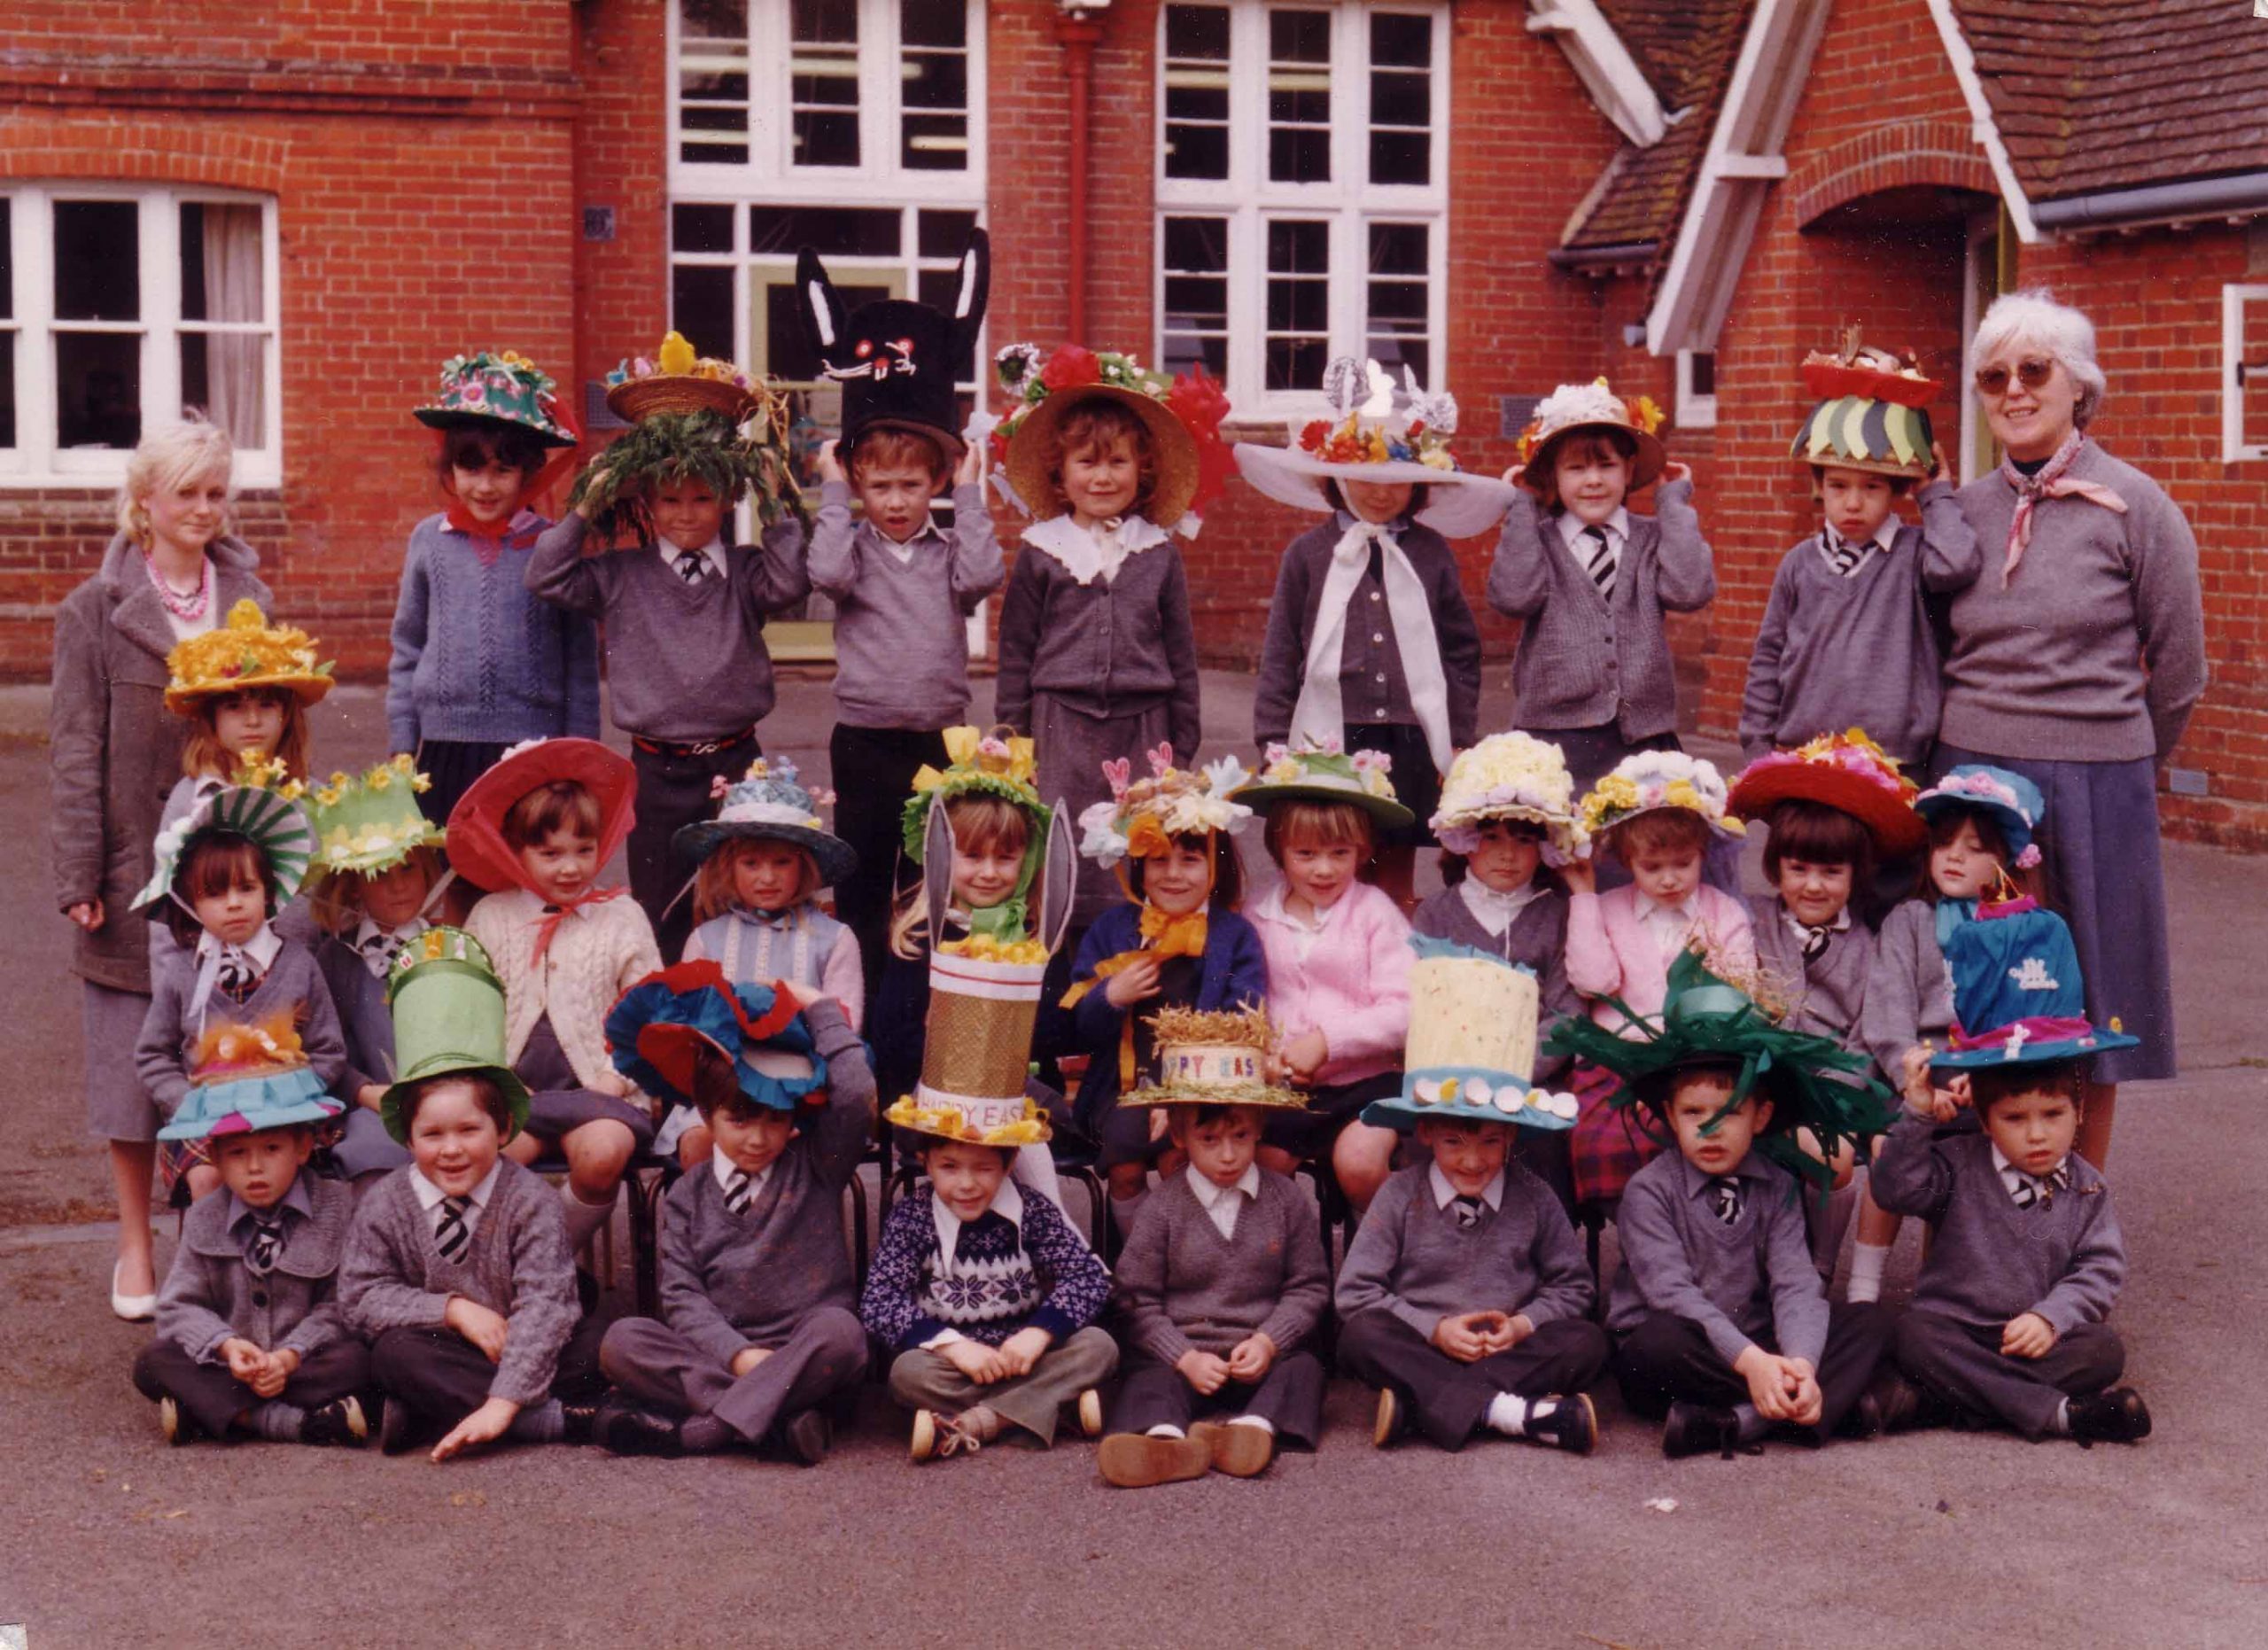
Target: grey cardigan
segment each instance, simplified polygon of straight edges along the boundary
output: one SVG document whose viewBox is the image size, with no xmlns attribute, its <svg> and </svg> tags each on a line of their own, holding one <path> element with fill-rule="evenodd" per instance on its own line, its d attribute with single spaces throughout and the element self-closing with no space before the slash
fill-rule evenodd
<svg viewBox="0 0 2268 1650">
<path fill-rule="evenodd" d="M 1019 549 L 1004 595 L 998 630 L 996 718 L 1021 734 L 1032 733 L 1034 696 L 1052 693 L 1084 715 L 1100 718 L 1138 712 L 1161 702 L 1166 706 L 1169 740 L 1177 754 L 1196 751 L 1201 740 L 1198 665 L 1185 572 L 1178 546 L 1170 540 L 1128 556 L 1113 579 L 1081 585 L 1055 556 L 1029 543 Z"/>
<path fill-rule="evenodd" d="M 1517 726 L 1535 730 L 1585 728 L 1613 723 L 1626 742 L 1675 731 L 1677 714 L 1673 665 L 1663 620 L 1665 611 L 1695 611 L 1712 602 L 1716 589 L 1713 553 L 1700 529 L 1689 481 L 1672 481 L 1656 488 L 1656 517 L 1630 514 L 1611 608 L 1525 488 L 1515 490 L 1488 576 L 1486 596 L 1496 611 L 1524 620 L 1514 665 Z"/>
<path fill-rule="evenodd" d="M 355 1203 L 354 1193 L 345 1182 L 315 1177 L 303 1169 L 295 1181 L 311 1204 L 307 1218 L 289 1221 L 284 1244 L 270 1273 L 257 1279 L 245 1264 L 242 1240 L 228 1225 L 235 1197 L 225 1191 L 200 1198 L 190 1206 L 157 1307 L 155 1333 L 203 1363 L 220 1362 L 219 1347 L 229 1337 L 242 1337 L 267 1351 L 294 1350 L 303 1358 L 346 1333 L 336 1296 L 337 1276 Z"/>
<path fill-rule="evenodd" d="M 105 920 L 96 932 L 75 931 L 73 971 L 94 985 L 145 994 L 151 990 L 147 921 L 128 907 L 150 876 L 160 812 L 180 773 L 190 723 L 164 709 L 167 655 L 176 643 L 159 597 L 141 568 L 139 549 L 121 533 L 112 539 L 98 572 L 66 597 L 56 615 L 50 707 L 50 844 L 58 909 L 99 899 Z M 268 611 L 273 595 L 255 574 L 258 555 L 240 540 L 224 536 L 207 549 L 215 573 L 214 618 L 220 623 L 235 601 L 249 596 Z"/>
</svg>

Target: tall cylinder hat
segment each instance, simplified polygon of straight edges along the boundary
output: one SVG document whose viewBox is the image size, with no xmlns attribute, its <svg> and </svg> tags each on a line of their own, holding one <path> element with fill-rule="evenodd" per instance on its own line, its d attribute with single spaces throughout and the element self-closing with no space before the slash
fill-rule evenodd
<svg viewBox="0 0 2268 1650">
<path fill-rule="evenodd" d="M 948 463 L 958 463 L 963 449 L 956 379 L 975 374 L 959 364 L 973 360 L 989 297 L 989 237 L 982 229 L 972 230 L 958 267 L 953 307 L 949 315 L 926 304 L 895 298 L 847 308 L 815 250 L 806 245 L 797 253 L 796 287 L 806 338 L 819 361 L 821 375 L 842 387 L 840 450 L 846 455 L 867 429 L 897 427 L 936 440 Z"/>
<path fill-rule="evenodd" d="M 512 1121 L 507 1138 L 524 1126 L 529 1109 L 529 1091 L 508 1062 L 505 991 L 483 946 L 468 932 L 451 927 L 436 925 L 401 946 L 388 974 L 387 991 L 394 1032 L 394 1078 L 381 1098 L 380 1117 L 391 1136 L 406 1146 L 409 1136 L 401 1107 L 407 1090 L 420 1082 L 445 1076 L 481 1077 L 493 1082 L 505 1097 Z"/>
<path fill-rule="evenodd" d="M 1405 1131 L 1425 1119 L 1513 1124 L 1551 1132 L 1573 1128 L 1579 1109 L 1574 1095 L 1538 1089 L 1533 1083 L 1541 995 L 1534 972 L 1493 953 L 1433 937 L 1413 936 L 1410 943 L 1418 954 L 1410 971 L 1410 1019 L 1402 1093 L 1363 1108 L 1364 1123 Z"/>
<path fill-rule="evenodd" d="M 1992 1067 L 2035 1066 L 2090 1058 L 2098 1054 L 2136 1046 L 2140 1039 L 2124 1032 L 2121 1018 L 2112 1015 L 2107 1028 L 2098 1028 L 2088 1016 L 2084 977 L 2068 923 L 2027 898 L 2001 904 L 1981 905 L 1976 920 L 1956 927 L 1943 950 L 1953 988 L 1954 1027 L 1947 1050 L 1931 1059 L 1931 1070 L 1955 1073 Z"/>
</svg>

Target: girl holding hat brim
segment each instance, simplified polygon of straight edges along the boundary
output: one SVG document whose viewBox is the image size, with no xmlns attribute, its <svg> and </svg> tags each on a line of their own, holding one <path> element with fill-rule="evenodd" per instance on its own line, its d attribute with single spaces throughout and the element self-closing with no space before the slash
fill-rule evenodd
<svg viewBox="0 0 2268 1650">
<path fill-rule="evenodd" d="M 149 926 L 130 905 L 147 872 L 167 789 L 179 778 L 188 725 L 162 711 L 167 654 L 183 639 L 213 628 L 238 600 L 273 601 L 256 572 L 258 554 L 228 530 L 233 449 L 226 432 L 200 418 L 151 430 L 134 448 L 118 502 L 118 527 L 96 572 L 66 597 L 56 613 L 50 708 L 50 841 L 57 907 L 74 926 L 72 969 L 82 980 L 89 1131 L 107 1142 L 120 1216 L 113 1311 L 132 1321 L 153 1313 L 158 1286 L 148 1220 L 159 1114 L 142 1086 L 133 1053 L 151 996 Z"/>
<path fill-rule="evenodd" d="M 1447 539 L 1482 533 L 1502 518 L 1512 490 L 1500 480 L 1461 471 L 1446 445 L 1458 421 L 1454 397 L 1423 393 L 1406 368 L 1403 397 L 1377 363 L 1336 360 L 1324 379 L 1333 417 L 1307 423 L 1285 448 L 1240 443 L 1233 450 L 1246 478 L 1271 498 L 1329 516 L 1287 546 L 1278 572 L 1254 695 L 1254 743 L 1260 749 L 1302 735 L 1340 736 L 1348 749 L 1386 752 L 1397 794 L 1421 822 L 1394 833 L 1380 844 L 1379 882 L 1406 906 L 1413 903 L 1414 849 L 1433 841 L 1425 826 L 1454 752 L 1474 743 L 1480 682 L 1480 639 Z"/>
</svg>

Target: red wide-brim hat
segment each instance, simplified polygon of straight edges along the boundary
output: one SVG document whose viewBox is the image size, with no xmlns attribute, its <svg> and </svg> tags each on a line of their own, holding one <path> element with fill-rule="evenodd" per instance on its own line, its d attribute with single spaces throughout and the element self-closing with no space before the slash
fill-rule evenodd
<svg viewBox="0 0 2268 1650">
<path fill-rule="evenodd" d="M 1785 759 L 1790 753 L 1783 752 L 1752 764 L 1735 780 L 1728 797 L 1728 812 L 1744 819 L 1764 819 L 1780 801 L 1803 800 L 1834 808 L 1857 819 L 1873 839 L 1877 855 L 1884 860 L 1902 860 L 1920 852 L 1928 842 L 1928 822 L 1913 808 L 1911 785 L 1894 788 L 1835 763 Z"/>
<path fill-rule="evenodd" d="M 571 736 L 531 741 L 509 750 L 462 794 L 448 816 L 447 852 L 454 870 L 491 892 L 527 885 L 518 853 L 502 835 L 501 822 L 513 806 L 532 790 L 555 781 L 574 781 L 590 791 L 601 808 L 597 864 L 603 867 L 619 847 L 634 824 L 635 772 L 631 761 L 596 741 Z"/>
</svg>

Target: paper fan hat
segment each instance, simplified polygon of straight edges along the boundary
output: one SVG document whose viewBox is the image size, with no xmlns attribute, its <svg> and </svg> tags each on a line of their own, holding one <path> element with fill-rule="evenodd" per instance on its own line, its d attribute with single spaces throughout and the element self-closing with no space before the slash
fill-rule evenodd
<svg viewBox="0 0 2268 1650">
<path fill-rule="evenodd" d="M 1325 479 L 1362 481 L 1384 486 L 1409 483 L 1428 488 L 1425 505 L 1414 518 L 1448 538 L 1465 537 L 1487 530 L 1503 516 L 1513 490 L 1496 478 L 1463 471 L 1447 444 L 1457 430 L 1458 403 L 1449 393 L 1426 393 L 1405 363 L 1401 390 L 1377 362 L 1344 357 L 1333 361 L 1324 374 L 1323 389 L 1332 416 L 1296 424 L 1286 447 L 1240 442 L 1232 450 L 1239 470 L 1257 491 L 1298 509 L 1326 512 L 1335 510 Z"/>
<path fill-rule="evenodd" d="M 984 318 L 989 293 L 989 238 L 983 230 L 972 230 L 959 265 L 955 302 L 951 315 L 923 303 L 891 298 L 848 310 L 815 251 L 806 245 L 797 253 L 796 287 L 806 334 L 826 378 L 843 386 L 839 450 L 847 455 L 861 435 L 873 428 L 901 428 L 937 441 L 948 463 L 958 463 L 964 447 L 955 382 L 961 361 L 971 359 Z"/>
<path fill-rule="evenodd" d="M 596 863 L 602 868 L 626 837 L 634 822 L 635 772 L 630 761 L 594 740 L 563 737 L 527 741 L 509 749 L 462 793 L 450 813 L 447 836 L 448 857 L 456 872 L 493 892 L 525 886 L 526 874 L 518 854 L 502 835 L 503 818 L 522 798 L 541 786 L 560 780 L 576 781 L 592 793 L 601 811 Z"/>
<path fill-rule="evenodd" d="M 1636 1016 L 1617 1000 L 1607 1000 L 1622 1016 L 1625 1035 L 1583 1016 L 1558 1021 L 1543 1043 L 1547 1055 L 1587 1060 L 1623 1079 L 1612 1105 L 1666 1104 L 1666 1091 L 1648 1081 L 1694 1064 L 1725 1063 L 1737 1068 L 1727 1112 L 1759 1089 L 1773 1103 L 1773 1117 L 1756 1148 L 1790 1171 L 1825 1186 L 1831 1171 L 1795 1143 L 1798 1128 L 1811 1130 L 1826 1155 L 1888 1127 L 1892 1118 L 1890 1093 L 1870 1071 L 1867 1055 L 1845 1050 L 1829 1039 L 1789 1030 L 1757 998 L 1711 970 L 1699 955 L 1689 949 L 1671 961 L 1664 1010 L 1658 1016 Z"/>
<path fill-rule="evenodd" d="M 1545 861 L 1556 868 L 1582 856 L 1588 839 L 1574 814 L 1573 782 L 1559 747 L 1519 731 L 1490 735 L 1457 755 L 1443 783 L 1440 804 L 1429 824 L 1442 845 L 1450 853 L 1468 855 L 1480 844 L 1480 827 L 1490 821 L 1526 821 L 1545 829 Z"/>
<path fill-rule="evenodd" d="M 170 1120 L 156 1132 L 161 1141 L 191 1141 L 323 1121 L 342 1114 L 345 1104 L 329 1096 L 309 1066 L 288 1009 L 254 1024 L 214 1019 L 198 1036 L 191 1057 L 191 1086 Z"/>
<path fill-rule="evenodd" d="M 1413 936 L 1410 942 L 1418 955 L 1410 972 L 1410 1021 L 1401 1094 L 1364 1107 L 1363 1123 L 1405 1131 L 1425 1119 L 1518 1125 L 1554 1132 L 1573 1128 L 1579 1107 L 1573 1094 L 1552 1094 L 1532 1085 L 1541 999 L 1534 974 L 1495 954 L 1433 937 Z"/>
<path fill-rule="evenodd" d="M 447 840 L 445 829 L 423 815 L 416 798 L 430 787 L 430 779 L 416 771 L 412 757 L 404 752 L 353 777 L 340 772 L 310 790 L 304 801 L 318 844 L 315 868 L 316 873 L 370 875 L 398 866 L 420 847 L 440 847 Z"/>
<path fill-rule="evenodd" d="M 808 790 L 800 783 L 796 766 L 785 757 L 757 758 L 738 782 L 718 780 L 712 790 L 721 804 L 716 818 L 680 828 L 672 841 L 680 859 L 699 865 L 728 840 L 768 839 L 791 844 L 810 852 L 817 863 L 821 885 L 839 884 L 855 870 L 858 855 L 847 843 L 827 831 L 817 810 L 835 801 L 833 791 Z"/>
<path fill-rule="evenodd" d="M 555 381 L 517 351 L 508 350 L 454 356 L 441 365 L 434 399 L 416 408 L 414 415 L 422 424 L 439 429 L 505 425 L 523 429 L 546 448 L 573 448 L 579 438 L 568 424 L 556 400 Z"/>
<path fill-rule="evenodd" d="M 2106 1031 L 2096 1028 L 2087 1016 L 2083 975 L 2070 929 L 2061 917 L 2024 899 L 2005 904 L 1980 906 L 1977 920 L 1959 925 L 1943 947 L 1953 986 L 1954 1027 L 1948 1051 L 1932 1059 L 1931 1070 L 1954 1072 L 1992 1066 L 2039 1065 L 2080 1059 L 2138 1044 L 2114 1016 Z"/>
<path fill-rule="evenodd" d="M 155 868 L 151 879 L 135 899 L 132 908 L 142 909 L 170 896 L 182 868 L 196 842 L 210 835 L 223 834 L 243 837 L 253 844 L 267 864 L 274 891 L 274 907 L 279 910 L 299 891 L 318 849 L 315 832 L 296 795 L 303 789 L 295 782 L 276 789 L 265 782 L 282 770 L 254 761 L 244 768 L 238 781 L 210 795 L 159 835 L 155 843 Z"/>
<path fill-rule="evenodd" d="M 2040 855 L 2033 836 L 2044 820 L 2046 804 L 2041 791 L 2029 778 L 2010 770 L 1983 763 L 1957 766 L 1916 797 L 1914 806 L 1927 826 L 1948 810 L 1964 808 L 1984 813 L 1995 821 L 2016 868 L 2029 868 L 2039 863 Z"/>
<path fill-rule="evenodd" d="M 252 598 L 237 599 L 219 627 L 179 642 L 167 657 L 170 679 L 165 695 L 166 708 L 177 714 L 191 714 L 205 697 L 269 688 L 289 693 L 305 708 L 322 699 L 333 685 L 331 664 L 320 661 L 308 634 L 295 627 L 270 625 Z"/>
<path fill-rule="evenodd" d="M 1143 368 L 1133 356 L 1066 345 L 1049 356 L 1029 343 L 1010 346 L 996 355 L 996 377 L 1016 403 L 991 432 L 1001 470 L 997 484 L 1019 510 L 1036 519 L 1052 517 L 1060 510 L 1056 487 L 1049 474 L 1048 436 L 1082 402 L 1107 400 L 1133 413 L 1147 429 L 1156 463 L 1156 486 L 1139 511 L 1155 525 L 1172 532 L 1220 494 L 1233 462 L 1218 430 L 1230 408 L 1226 394 L 1203 370 L 1172 377 Z"/>
<path fill-rule="evenodd" d="M 1107 868 L 1158 852 L 1177 837 L 1239 832 L 1251 817 L 1252 809 L 1231 797 L 1250 777 L 1235 756 L 1223 757 L 1196 773 L 1173 767 L 1171 746 L 1161 744 L 1146 754 L 1152 774 L 1145 779 L 1130 780 L 1130 763 L 1122 757 L 1103 762 L 1102 772 L 1113 792 L 1111 799 L 1092 805 L 1079 815 L 1080 852 Z"/>
<path fill-rule="evenodd" d="M 1266 1012 L 1255 1007 L 1229 1011 L 1200 1011 L 1169 1006 L 1149 1017 L 1158 1053 L 1158 1076 L 1122 1095 L 1117 1103 L 1122 1109 L 1168 1105 L 1247 1105 L 1276 1109 L 1304 1109 L 1308 1097 L 1300 1091 L 1268 1084 L 1264 1078 L 1266 1054 L 1271 1041 Z"/>
<path fill-rule="evenodd" d="M 1728 813 L 1727 787 L 1715 767 L 1706 759 L 1674 751 L 1641 751 L 1625 758 L 1583 798 L 1580 813 L 1581 825 L 1592 839 L 1642 813 L 1664 809 L 1683 809 L 1698 814 L 1716 835 L 1729 839 L 1745 835 L 1745 822 Z"/>
<path fill-rule="evenodd" d="M 1381 829 L 1397 829 L 1413 823 L 1416 815 L 1397 800 L 1389 775 L 1390 759 L 1381 751 L 1345 752 L 1338 737 L 1313 738 L 1303 736 L 1291 746 L 1273 743 L 1267 747 L 1262 769 L 1236 790 L 1236 797 L 1259 811 L 1288 800 L 1349 804 L 1363 809 Z"/>
<path fill-rule="evenodd" d="M 646 1094 L 698 1108 L 696 1074 L 701 1049 L 712 1052 L 734 1071 L 740 1094 L 757 1105 L 789 1112 L 825 1086 L 827 1069 L 794 996 L 780 986 L 731 982 L 718 962 L 702 959 L 657 971 L 635 983 L 609 1010 L 603 1029 L 615 1068 Z"/>
<path fill-rule="evenodd" d="M 1876 852 L 1885 859 L 1902 859 L 1920 852 L 1928 843 L 1928 825 L 1913 806 L 1918 788 L 1899 773 L 1898 764 L 1860 729 L 1855 727 L 1840 735 L 1822 735 L 1794 749 L 1774 751 L 1749 765 L 1734 780 L 1726 806 L 1744 821 L 1766 818 L 1775 806 L 1789 799 L 1806 801 L 1834 808 L 1859 821 L 1873 840 Z"/>
<path fill-rule="evenodd" d="M 380 1117 L 391 1137 L 406 1145 L 408 1138 L 400 1102 L 409 1086 L 444 1075 L 482 1077 L 494 1083 L 506 1098 L 515 1135 L 525 1123 L 529 1108 L 528 1089 L 509 1064 L 504 989 L 484 947 L 468 932 L 451 927 L 436 925 L 413 938 L 396 953 L 386 985 L 394 1032 L 395 1078 L 381 1098 Z"/>
<path fill-rule="evenodd" d="M 1589 384 L 1562 384 L 1541 402 L 1519 439 L 1518 452 L 1523 469 L 1541 472 L 1551 467 L 1553 448 L 1561 439 L 1580 432 L 1618 432 L 1635 447 L 1629 486 L 1634 492 L 1659 477 L 1666 462 L 1666 452 L 1657 432 L 1665 416 L 1650 396 L 1624 397 L 1613 392 L 1603 376 Z"/>
<path fill-rule="evenodd" d="M 1820 400 L 1806 416 L 1791 443 L 1790 456 L 1805 463 L 1921 480 L 1930 474 L 1934 436 L 1926 407 L 1939 385 L 1923 377 L 1908 359 L 1861 345 L 1853 328 L 1838 352 L 1812 352 L 1802 365 L 1805 386 Z"/>
</svg>

